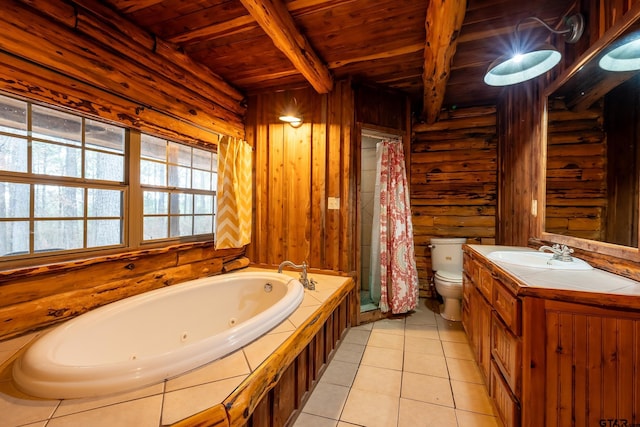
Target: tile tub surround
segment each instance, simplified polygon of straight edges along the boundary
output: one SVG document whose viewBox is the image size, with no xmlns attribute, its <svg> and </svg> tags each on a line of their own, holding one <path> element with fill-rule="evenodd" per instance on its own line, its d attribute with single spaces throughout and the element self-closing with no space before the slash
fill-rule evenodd
<svg viewBox="0 0 640 427">
<path fill-rule="evenodd" d="M 297 419 L 293 427 L 502 427 L 488 394 L 465 333 L 460 322 L 449 322 L 436 313 L 431 300 L 421 298 L 419 308 L 409 316 L 383 320 L 351 328 Z"/>
<path fill-rule="evenodd" d="M 344 277 L 316 274 L 310 274 L 318 283 L 315 291 L 306 290 L 303 302 L 291 316 L 267 334 L 239 350 L 223 358 L 161 383 L 128 392 L 93 398 L 61 400 L 49 400 L 32 398 L 17 390 L 11 379 L 11 364 L 21 349 L 43 332 L 34 333 L 0 343 L 0 427 L 31 426 L 66 426 L 73 425 L 110 426 L 117 425 L 156 426 L 173 424 L 213 407 L 222 407 L 221 403 L 237 389 L 249 375 L 258 375 L 262 369 L 261 364 L 284 343 L 321 308 L 324 303 L 342 291 L 350 280 Z M 297 278 L 299 274 L 293 271 L 285 273 Z M 260 271 L 265 270 L 251 267 L 246 271 Z"/>
</svg>

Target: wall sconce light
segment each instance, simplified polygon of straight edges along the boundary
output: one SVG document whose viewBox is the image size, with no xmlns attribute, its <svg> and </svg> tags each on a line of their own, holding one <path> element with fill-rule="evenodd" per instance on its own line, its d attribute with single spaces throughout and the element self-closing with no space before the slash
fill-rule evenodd
<svg viewBox="0 0 640 427">
<path fill-rule="evenodd" d="M 491 63 L 484 78 L 485 83 L 492 86 L 503 86 L 515 84 L 534 78 L 545 73 L 558 64 L 561 58 L 561 53 L 549 44 L 538 45 L 530 51 L 522 52 L 518 34 L 520 25 L 526 20 L 534 20 L 540 23 L 547 29 L 555 34 L 562 34 L 565 38 L 565 43 L 576 43 L 584 32 L 584 20 L 581 14 L 576 14 L 565 18 L 564 24 L 567 28 L 560 30 L 555 30 L 537 17 L 528 17 L 519 21 L 515 28 L 515 45 L 518 50 L 514 54 L 501 56 Z"/>
<path fill-rule="evenodd" d="M 610 71 L 619 72 L 640 70 L 640 38 L 638 34 L 634 34 L 631 41 L 625 41 L 625 42 L 604 55 L 599 62 L 599 66 L 606 71 Z"/>
<path fill-rule="evenodd" d="M 294 96 L 291 101 L 279 117 L 280 121 L 287 123 L 294 128 L 299 128 L 302 124 L 302 116 L 300 112 L 298 107 L 296 98 Z"/>
</svg>

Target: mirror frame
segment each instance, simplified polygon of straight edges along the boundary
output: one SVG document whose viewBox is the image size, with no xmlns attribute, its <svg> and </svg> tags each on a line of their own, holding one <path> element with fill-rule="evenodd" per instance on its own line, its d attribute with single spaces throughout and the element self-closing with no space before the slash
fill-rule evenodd
<svg viewBox="0 0 640 427">
<path fill-rule="evenodd" d="M 565 244 L 578 250 L 579 254 L 597 263 L 601 255 L 609 256 L 614 258 L 613 267 L 608 259 L 602 260 L 602 268 L 620 274 L 620 268 L 628 274 L 621 274 L 638 280 L 638 273 L 627 271 L 631 266 L 618 264 L 614 259 L 622 259 L 626 261 L 640 262 L 640 248 L 619 245 L 581 238 L 545 232 L 546 208 L 546 184 L 548 113 L 548 98 L 587 64 L 595 58 L 620 36 L 640 19 L 640 3 L 636 3 L 621 19 L 621 20 L 610 28 L 572 64 L 568 67 L 552 82 L 543 91 L 541 99 L 541 129 L 540 151 L 541 157 L 539 175 L 541 179 L 536 196 L 540 202 L 538 210 L 539 215 L 535 215 L 536 229 L 539 239 L 532 239 L 534 243 L 549 242 Z M 592 258 L 590 252 L 599 255 Z"/>
</svg>

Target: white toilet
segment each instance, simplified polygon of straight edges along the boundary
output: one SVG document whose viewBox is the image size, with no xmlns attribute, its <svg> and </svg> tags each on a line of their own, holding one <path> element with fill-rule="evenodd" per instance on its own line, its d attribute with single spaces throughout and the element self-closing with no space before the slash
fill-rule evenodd
<svg viewBox="0 0 640 427">
<path fill-rule="evenodd" d="M 430 242 L 432 267 L 435 273 L 434 279 L 437 292 L 444 299 L 444 306 L 441 311 L 441 316 L 446 319 L 452 321 L 461 321 L 462 282 L 463 260 L 462 244 L 466 243 L 467 238 L 432 238 Z"/>
</svg>

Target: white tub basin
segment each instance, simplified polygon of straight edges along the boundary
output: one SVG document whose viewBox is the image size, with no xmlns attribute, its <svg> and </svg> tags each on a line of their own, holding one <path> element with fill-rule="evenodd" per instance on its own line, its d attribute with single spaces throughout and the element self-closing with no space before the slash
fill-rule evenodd
<svg viewBox="0 0 640 427">
<path fill-rule="evenodd" d="M 486 256 L 493 261 L 505 263 L 524 267 L 544 269 L 567 270 L 590 270 L 594 268 L 587 263 L 579 258 L 572 257 L 572 261 L 562 261 L 552 259 L 553 253 L 534 251 L 493 251 Z"/>
</svg>

